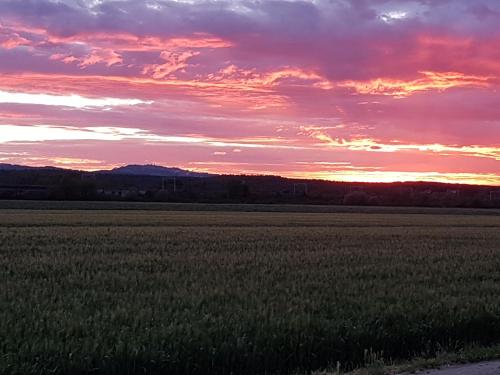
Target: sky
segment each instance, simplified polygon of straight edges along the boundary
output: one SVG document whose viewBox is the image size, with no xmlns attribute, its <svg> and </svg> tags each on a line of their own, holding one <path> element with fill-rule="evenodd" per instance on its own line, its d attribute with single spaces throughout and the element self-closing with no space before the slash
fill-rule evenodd
<svg viewBox="0 0 500 375">
<path fill-rule="evenodd" d="M 288 177 L 378 182 L 419 180 L 500 185 L 500 1 L 494 0 L 287 0 L 0 0 L 0 162 L 36 166 L 48 165 L 86 170 L 106 169 L 127 164 L 154 164 L 217 173 L 240 174 L 274 174 Z"/>
</svg>

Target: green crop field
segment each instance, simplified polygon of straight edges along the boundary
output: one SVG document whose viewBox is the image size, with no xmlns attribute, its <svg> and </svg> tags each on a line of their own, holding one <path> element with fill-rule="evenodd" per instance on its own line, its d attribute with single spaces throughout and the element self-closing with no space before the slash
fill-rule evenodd
<svg viewBox="0 0 500 375">
<path fill-rule="evenodd" d="M 485 345 L 500 343 L 500 213 L 496 211 L 424 210 L 384 209 L 337 212 L 288 209 L 259 212 L 259 208 L 221 211 L 211 209 L 187 210 L 178 206 L 151 210 L 144 206 L 97 210 L 98 204 L 78 209 L 62 209 L 63 203 L 51 208 L 24 204 L 24 209 L 0 208 L 0 374 L 234 374 L 293 373 L 335 367 L 338 361 L 344 370 L 365 364 L 367 351 L 387 361 L 433 355 L 442 350 L 457 351 L 470 344 Z"/>
</svg>

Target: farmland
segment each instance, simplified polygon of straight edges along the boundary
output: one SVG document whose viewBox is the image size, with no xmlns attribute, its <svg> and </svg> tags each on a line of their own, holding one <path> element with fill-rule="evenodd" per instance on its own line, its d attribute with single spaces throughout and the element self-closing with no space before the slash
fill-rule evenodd
<svg viewBox="0 0 500 375">
<path fill-rule="evenodd" d="M 500 215 L 499 211 L 392 209 L 336 209 L 244 206 L 216 210 L 207 207 L 134 205 L 125 207 L 76 204 L 44 206 L 26 202 L 21 210 L 3 202 L 0 206 L 0 373 L 5 374 L 230 374 L 290 373 L 334 367 L 338 361 L 345 370 L 366 364 L 368 352 L 388 361 L 423 356 L 432 356 L 442 350 L 457 351 L 470 344 L 488 345 L 500 342 Z"/>
</svg>

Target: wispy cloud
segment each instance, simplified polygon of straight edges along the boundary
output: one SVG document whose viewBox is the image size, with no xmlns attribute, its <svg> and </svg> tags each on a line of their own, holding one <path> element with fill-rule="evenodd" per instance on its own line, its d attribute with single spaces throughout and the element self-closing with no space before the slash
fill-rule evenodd
<svg viewBox="0 0 500 375">
<path fill-rule="evenodd" d="M 33 93 L 26 93 L 2 91 L 0 89 L 0 103 L 21 104 L 32 104 L 39 105 L 58 106 L 78 108 L 105 107 L 126 106 L 130 106 L 142 104 L 151 104 L 151 101 L 144 101 L 137 99 L 127 99 L 104 97 L 106 98 L 89 98 L 74 94 L 70 95 L 57 95 Z"/>
<path fill-rule="evenodd" d="M 381 142 L 374 139 L 366 138 L 353 138 L 349 139 L 339 138 L 334 138 L 322 131 L 314 130 L 308 134 L 312 137 L 318 140 L 323 144 L 329 147 L 336 148 L 343 148 L 360 151 L 390 153 L 395 153 L 409 151 L 413 152 L 432 153 L 443 155 L 457 155 L 484 158 L 489 158 L 500 161 L 500 147 L 492 146 L 470 145 L 445 145 L 437 143 L 431 144 L 411 144 L 395 141 L 388 143 Z"/>
<path fill-rule="evenodd" d="M 368 81 L 346 81 L 340 82 L 338 86 L 353 89 L 357 94 L 380 95 L 385 95 L 400 98 L 409 96 L 418 92 L 433 90 L 442 91 L 452 88 L 469 87 L 489 87 L 495 77 L 491 76 L 484 76 L 468 75 L 456 72 L 437 72 L 425 71 L 418 73 L 423 77 L 408 81 L 393 79 L 379 78 Z"/>
<path fill-rule="evenodd" d="M 217 138 L 194 135 L 167 135 L 155 134 L 146 130 L 134 128 L 106 127 L 99 126 L 79 128 L 67 126 L 41 125 L 31 126 L 8 125 L 0 125 L 0 143 L 17 143 L 34 142 L 57 141 L 87 141 L 91 140 L 98 141 L 113 141 L 136 140 L 153 143 L 165 143 L 236 148 L 237 147 L 241 148 L 300 149 L 300 147 L 289 144 L 285 140 L 277 138 Z"/>
</svg>

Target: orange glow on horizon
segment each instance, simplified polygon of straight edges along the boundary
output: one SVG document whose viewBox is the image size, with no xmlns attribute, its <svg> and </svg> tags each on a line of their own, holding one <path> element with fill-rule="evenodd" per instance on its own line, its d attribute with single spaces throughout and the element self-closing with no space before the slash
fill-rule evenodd
<svg viewBox="0 0 500 375">
<path fill-rule="evenodd" d="M 433 182 L 455 184 L 495 186 L 500 186 L 500 176 L 494 174 L 474 173 L 453 173 L 398 171 L 378 171 L 349 168 L 345 169 L 340 168 L 336 170 L 305 171 L 301 172 L 291 171 L 276 172 L 272 170 L 256 170 L 244 165 L 220 165 L 216 163 L 201 162 L 182 165 L 176 165 L 176 167 L 192 171 L 216 174 L 267 176 L 271 175 L 294 179 L 300 179 L 323 180 L 335 182 L 380 183 L 415 182 Z M 3 157 L 0 153 L 0 162 L 14 163 L 22 161 L 24 165 L 35 167 L 52 166 L 90 172 L 113 169 L 122 165 L 117 163 L 111 164 L 98 160 L 73 158 L 29 157 L 23 155 L 15 157 Z M 157 165 L 162 165 L 162 163 L 151 163 Z M 164 165 L 170 167 L 172 165 Z"/>
</svg>

